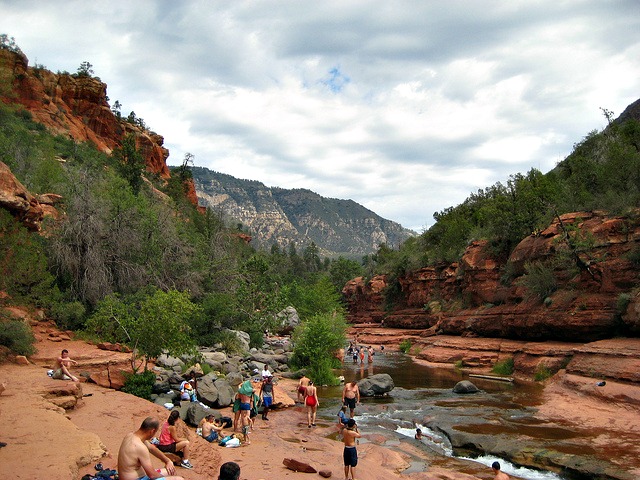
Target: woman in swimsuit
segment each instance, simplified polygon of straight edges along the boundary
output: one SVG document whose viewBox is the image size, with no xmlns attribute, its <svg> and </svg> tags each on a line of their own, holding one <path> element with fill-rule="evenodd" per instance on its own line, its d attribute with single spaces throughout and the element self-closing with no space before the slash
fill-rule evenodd
<svg viewBox="0 0 640 480">
<path fill-rule="evenodd" d="M 317 396 L 317 390 L 312 381 L 308 383 L 310 384 L 306 387 L 305 396 L 305 404 L 307 408 L 308 424 L 308 428 L 311 428 L 312 426 L 316 426 L 315 422 L 317 409 L 319 402 Z"/>
</svg>

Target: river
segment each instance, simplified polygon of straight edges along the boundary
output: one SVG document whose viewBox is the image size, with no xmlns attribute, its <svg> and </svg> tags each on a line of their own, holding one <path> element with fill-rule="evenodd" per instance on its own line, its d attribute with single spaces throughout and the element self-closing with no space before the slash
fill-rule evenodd
<svg viewBox="0 0 640 480">
<path fill-rule="evenodd" d="M 519 468 L 504 458 L 473 448 L 453 448 L 445 432 L 462 432 L 509 440 L 517 437 L 519 442 L 526 436 L 526 444 L 548 448 L 550 441 L 567 444 L 576 434 L 570 430 L 547 424 L 535 418 L 535 406 L 541 402 L 542 387 L 532 382 L 512 383 L 472 378 L 473 383 L 481 389 L 481 393 L 462 395 L 453 393 L 452 388 L 459 381 L 467 378 L 462 372 L 452 369 L 435 368 L 415 363 L 409 356 L 397 352 L 384 354 L 376 352 L 374 364 L 363 365 L 353 364 L 350 358 L 346 359 L 343 368 L 335 373 L 344 376 L 345 382 L 356 381 L 374 374 L 387 373 L 393 378 L 395 387 L 389 395 L 377 398 L 364 398 L 356 410 L 356 420 L 362 433 L 383 435 L 388 440 L 384 443 L 391 448 L 400 441 L 413 441 L 425 452 L 423 457 L 414 459 L 409 471 L 421 471 L 433 463 L 448 468 L 460 468 L 460 462 L 451 465 L 451 458 L 466 459 L 489 466 L 494 460 L 499 460 L 503 471 L 515 477 L 530 480 L 565 480 L 575 478 L 541 469 Z M 342 386 L 336 387 L 319 387 L 321 406 L 317 415 L 324 421 L 336 422 L 341 403 Z M 422 428 L 424 438 L 421 444 L 413 439 L 416 427 Z"/>
</svg>

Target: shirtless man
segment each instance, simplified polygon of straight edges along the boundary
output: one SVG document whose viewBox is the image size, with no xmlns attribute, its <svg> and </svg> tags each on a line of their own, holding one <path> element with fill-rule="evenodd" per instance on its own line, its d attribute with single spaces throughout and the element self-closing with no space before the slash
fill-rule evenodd
<svg viewBox="0 0 640 480">
<path fill-rule="evenodd" d="M 64 349 L 61 353 L 61 356 L 57 358 L 57 362 L 58 368 L 53 374 L 52 378 L 66 380 L 70 379 L 75 382 L 79 382 L 79 379 L 70 373 L 69 369 L 71 364 L 77 364 L 78 362 L 70 358 L 69 355 L 68 350 Z"/>
<path fill-rule="evenodd" d="M 349 476 L 349 472 L 351 472 L 351 480 L 356 480 L 355 471 L 358 460 L 356 446 L 356 439 L 362 437 L 358 430 L 355 420 L 351 418 L 349 419 L 347 424 L 343 431 L 343 436 L 344 448 L 343 455 L 345 475 L 345 480 L 348 480 Z"/>
<path fill-rule="evenodd" d="M 360 402 L 360 394 L 358 385 L 356 381 L 352 381 L 352 382 L 345 384 L 342 395 L 342 400 L 343 404 L 348 406 L 350 410 L 350 418 L 354 418 L 354 413 L 356 406 L 356 404 Z"/>
<path fill-rule="evenodd" d="M 219 438 L 223 438 L 225 436 L 223 430 L 224 427 L 215 420 L 215 416 L 210 414 L 202 419 L 199 426 L 202 430 L 202 437 L 206 440 L 211 443 Z"/>
<path fill-rule="evenodd" d="M 495 461 L 492 465 L 492 469 L 494 474 L 495 474 L 494 480 L 509 480 L 510 477 L 506 474 L 502 472 L 501 471 L 501 467 L 499 462 Z"/>
<path fill-rule="evenodd" d="M 310 379 L 304 375 L 302 376 L 304 377 L 300 378 L 299 383 L 297 389 L 297 396 L 298 400 L 302 403 L 304 402 L 304 398 L 306 391 L 306 387 L 309 385 Z"/>
<path fill-rule="evenodd" d="M 139 429 L 135 432 L 127 434 L 123 440 L 119 450 L 117 468 L 120 480 L 149 480 L 153 479 L 164 480 L 184 480 L 183 477 L 175 476 L 175 468 L 171 460 L 153 445 L 149 442 L 155 435 L 159 428 L 159 421 L 155 418 L 151 417 L 147 417 L 142 423 Z M 165 468 L 157 470 L 153 468 L 150 457 L 150 453 L 165 463 Z"/>
</svg>

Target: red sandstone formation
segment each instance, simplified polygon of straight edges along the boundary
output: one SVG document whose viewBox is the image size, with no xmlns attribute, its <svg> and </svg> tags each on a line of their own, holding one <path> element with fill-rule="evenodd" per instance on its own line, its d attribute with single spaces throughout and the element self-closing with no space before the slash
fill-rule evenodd
<svg viewBox="0 0 640 480">
<path fill-rule="evenodd" d="M 512 278 L 503 281 L 506 263 L 492 257 L 482 241 L 473 242 L 467 249 L 459 263 L 422 268 L 399 279 L 402 295 L 392 311 L 386 311 L 383 293 L 386 282 L 385 277 L 375 277 L 366 285 L 361 277 L 350 281 L 342 292 L 349 305 L 349 318 L 352 323 L 383 322 L 387 327 L 427 329 L 426 334 L 440 333 L 452 335 L 537 340 L 590 341 L 608 338 L 621 334 L 637 336 L 640 323 L 639 268 L 627 257 L 640 247 L 640 219 L 636 217 L 613 217 L 597 211 L 566 214 L 557 219 L 544 231 L 525 238 L 514 250 L 508 260 Z M 580 251 L 572 263 L 583 265 L 579 270 L 557 269 L 553 272 L 558 280 L 558 288 L 544 304 L 541 299 L 529 296 L 527 290 L 516 281 L 525 273 L 525 262 L 543 261 L 565 246 L 563 225 L 577 227 L 583 237 L 592 239 L 590 248 Z M 621 294 L 629 295 L 629 305 L 620 317 L 617 311 Z"/>
<path fill-rule="evenodd" d="M 163 146 L 163 137 L 118 118 L 112 112 L 107 100 L 107 85 L 95 77 L 53 73 L 45 69 L 29 67 L 27 56 L 0 48 L 0 69 L 13 77 L 13 89 L 14 97 L 9 100 L 18 103 L 31 113 L 33 120 L 46 126 L 51 132 L 68 136 L 78 142 L 92 142 L 101 152 L 110 153 L 120 145 L 124 136 L 131 133 L 135 135 L 137 147 L 145 159 L 148 171 L 159 174 L 163 179 L 170 176 L 166 162 L 169 152 Z"/>
<path fill-rule="evenodd" d="M 51 194 L 41 195 L 38 197 L 33 196 L 16 178 L 5 163 L 0 162 L 0 207 L 8 211 L 28 228 L 35 231 L 40 230 L 41 222 L 45 215 L 57 216 L 57 212 L 53 206 L 54 202 L 61 197 L 57 195 Z"/>
</svg>

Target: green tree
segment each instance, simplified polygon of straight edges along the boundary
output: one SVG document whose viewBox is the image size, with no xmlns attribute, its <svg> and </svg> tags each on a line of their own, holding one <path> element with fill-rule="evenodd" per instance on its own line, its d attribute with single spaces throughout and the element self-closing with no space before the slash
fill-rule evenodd
<svg viewBox="0 0 640 480">
<path fill-rule="evenodd" d="M 156 290 L 136 305 L 124 303 L 118 296 L 109 296 L 97 306 L 96 310 L 87 323 L 87 329 L 93 333 L 108 339 L 119 340 L 133 348 L 132 367 L 135 372 L 140 367 L 136 365 L 137 358 L 142 358 L 144 362 L 144 370 L 146 370 L 149 359 L 156 358 L 163 353 L 176 356 L 189 353 L 193 355 L 196 351 L 195 338 L 191 334 L 188 320 L 202 313 L 199 306 L 191 302 L 188 293 L 172 290 L 166 292 Z"/>
<path fill-rule="evenodd" d="M 122 141 L 122 146 L 115 148 L 113 153 L 114 157 L 118 162 L 119 171 L 122 177 L 126 179 L 130 185 L 133 191 L 136 195 L 139 193 L 143 183 L 142 175 L 146 165 L 143 157 L 136 147 L 136 140 L 134 134 L 127 134 Z"/>
<path fill-rule="evenodd" d="M 86 61 L 83 61 L 80 65 L 77 70 L 77 76 L 84 77 L 92 77 L 94 73 L 93 66 L 90 62 Z"/>
<path fill-rule="evenodd" d="M 354 260 L 343 258 L 345 257 L 340 257 L 337 259 L 330 262 L 329 270 L 330 280 L 338 292 L 341 292 L 347 282 L 355 278 L 364 274 L 363 266 L 358 262 Z"/>
<path fill-rule="evenodd" d="M 293 339 L 295 345 L 292 360 L 293 365 L 299 368 L 309 368 L 309 377 L 318 385 L 324 384 L 335 385 L 337 381 L 332 369 L 338 361 L 334 356 L 335 352 L 344 346 L 345 340 L 346 324 L 344 318 L 341 314 L 336 313 L 332 314 L 322 314 L 313 316 L 304 321 L 294 330 Z"/>
</svg>

